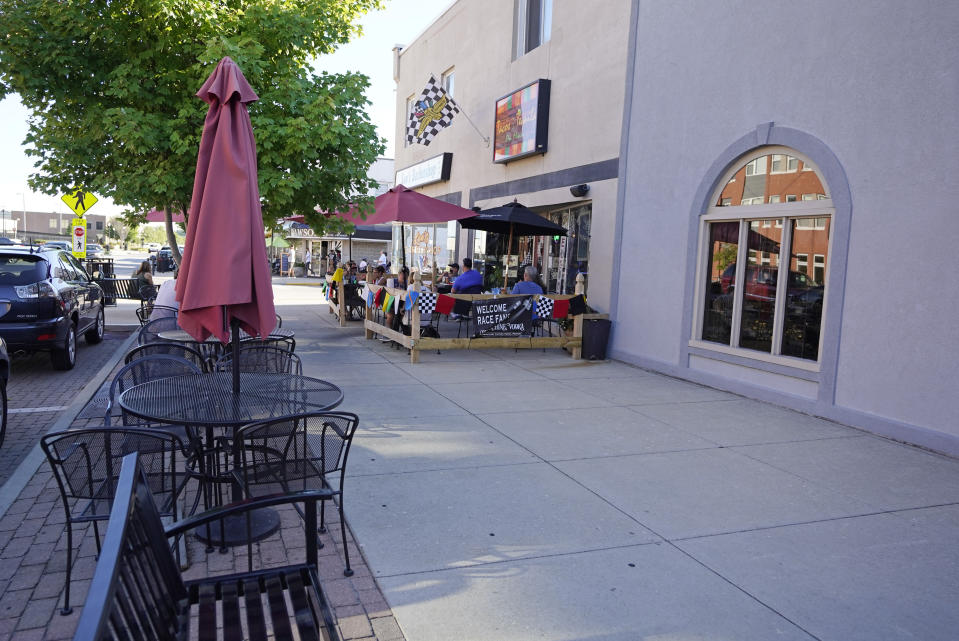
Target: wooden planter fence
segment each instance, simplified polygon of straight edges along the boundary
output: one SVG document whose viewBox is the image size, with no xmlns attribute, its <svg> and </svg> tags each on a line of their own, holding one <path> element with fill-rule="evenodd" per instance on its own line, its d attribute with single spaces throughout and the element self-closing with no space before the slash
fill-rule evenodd
<svg viewBox="0 0 959 641">
<path fill-rule="evenodd" d="M 568 347 L 574 359 L 581 359 L 583 324 L 584 319 L 606 317 L 601 314 L 581 314 L 573 317 L 573 330 L 571 336 L 554 336 L 475 338 L 442 338 L 420 337 L 420 330 L 423 324 L 417 303 L 409 310 L 411 333 L 410 337 L 374 320 L 374 309 L 365 305 L 365 337 L 371 340 L 376 334 L 390 339 L 410 350 L 410 363 L 418 363 L 420 350 L 503 348 L 530 349 Z M 509 295 L 478 294 L 447 294 L 456 300 L 481 300 L 513 297 Z M 576 281 L 575 295 L 546 295 L 550 299 L 559 300 L 571 299 L 584 292 L 584 276 L 579 274 Z M 370 285 L 369 290 L 375 294 L 381 289 L 386 289 L 387 293 L 397 298 L 406 298 L 407 290 Z M 423 287 L 420 274 L 414 271 L 410 291 L 422 291 Z M 345 315 L 345 306 L 340 312 L 341 325 L 345 324 L 342 320 Z M 372 282 L 371 275 L 367 282 Z"/>
</svg>

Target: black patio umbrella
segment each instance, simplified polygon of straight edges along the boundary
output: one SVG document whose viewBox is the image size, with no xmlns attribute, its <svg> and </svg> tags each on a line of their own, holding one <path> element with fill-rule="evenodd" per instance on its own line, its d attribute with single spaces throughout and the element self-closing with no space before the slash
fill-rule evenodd
<svg viewBox="0 0 959 641">
<path fill-rule="evenodd" d="M 557 235 L 566 236 L 568 232 L 565 228 L 541 216 L 532 210 L 517 202 L 513 201 L 504 205 L 480 211 L 476 216 L 460 220 L 462 228 L 482 230 L 499 233 L 509 233 L 507 253 L 509 253 L 513 236 L 553 236 Z M 507 274 L 504 268 L 504 288 L 506 284 Z"/>
</svg>

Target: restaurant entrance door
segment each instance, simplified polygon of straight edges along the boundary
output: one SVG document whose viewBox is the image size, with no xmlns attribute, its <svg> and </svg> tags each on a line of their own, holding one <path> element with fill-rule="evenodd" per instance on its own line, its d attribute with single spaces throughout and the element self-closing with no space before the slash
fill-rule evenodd
<svg viewBox="0 0 959 641">
<path fill-rule="evenodd" d="M 591 204 L 580 206 L 550 211 L 547 216 L 551 221 L 561 225 L 568 230 L 568 237 L 559 236 L 525 239 L 527 243 L 525 254 L 531 257 L 535 256 L 535 264 L 541 273 L 548 292 L 563 294 L 574 294 L 577 273 L 588 274 L 589 248 L 591 217 Z"/>
</svg>

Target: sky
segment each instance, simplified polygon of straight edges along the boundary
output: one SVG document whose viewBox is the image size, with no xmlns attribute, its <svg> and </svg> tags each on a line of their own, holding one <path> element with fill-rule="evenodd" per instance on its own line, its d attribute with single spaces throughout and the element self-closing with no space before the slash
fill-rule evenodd
<svg viewBox="0 0 959 641">
<path fill-rule="evenodd" d="M 395 85 L 392 78 L 394 45 L 410 43 L 452 4 L 454 0 L 384 0 L 385 8 L 362 17 L 363 36 L 341 47 L 336 53 L 317 59 L 315 69 L 332 72 L 359 71 L 370 77 L 371 85 L 366 95 L 372 104 L 367 106 L 371 121 L 376 125 L 379 136 L 387 139 L 386 157 L 392 158 L 395 123 Z M 16 96 L 10 96 L 0 101 L 0 203 L 0 209 L 71 213 L 59 197 L 32 192 L 27 185 L 27 178 L 34 170 L 32 158 L 25 155 L 22 143 L 27 133 L 28 112 Z M 123 210 L 108 199 L 101 198 L 91 212 L 110 215 L 118 214 Z"/>
</svg>

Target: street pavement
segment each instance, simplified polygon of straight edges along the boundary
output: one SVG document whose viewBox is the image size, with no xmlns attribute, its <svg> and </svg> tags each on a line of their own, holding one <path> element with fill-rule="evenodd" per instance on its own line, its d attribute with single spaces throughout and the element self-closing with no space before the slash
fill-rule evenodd
<svg viewBox="0 0 959 641">
<path fill-rule="evenodd" d="M 420 641 L 540 639 L 606 641 L 688 639 L 953 640 L 959 620 L 959 460 L 893 442 L 845 426 L 618 363 L 573 361 L 562 350 L 456 350 L 422 353 L 420 363 L 412 366 L 405 350 L 364 338 L 358 323 L 337 328 L 312 279 L 274 279 L 278 312 L 293 329 L 306 374 L 334 381 L 346 392 L 341 408 L 362 418 L 350 456 L 344 501 L 348 525 L 364 559 L 355 582 L 341 577 L 336 537 L 323 558 L 345 638 Z M 0 523 L 0 638 L 70 638 L 72 618 L 51 615 L 62 579 L 62 525 L 57 526 L 49 476 L 37 467 Z M 237 560 L 193 550 L 194 573 L 229 566 Z M 88 539 L 78 560 L 80 582 L 93 569 Z M 261 544 L 260 552 L 272 557 L 284 549 Z"/>
</svg>

